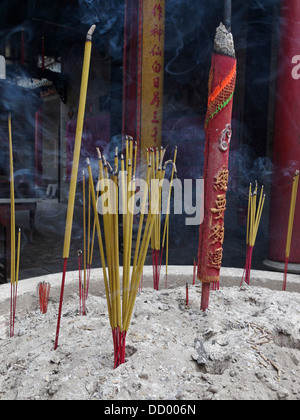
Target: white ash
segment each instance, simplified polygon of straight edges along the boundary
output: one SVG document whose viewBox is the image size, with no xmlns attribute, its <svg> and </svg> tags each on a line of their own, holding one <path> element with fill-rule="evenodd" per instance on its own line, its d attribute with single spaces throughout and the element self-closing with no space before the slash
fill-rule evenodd
<svg viewBox="0 0 300 420">
<path fill-rule="evenodd" d="M 295 293 L 283 293 L 255 287 L 227 288 L 211 294 L 210 309 L 204 314 L 200 312 L 200 298 L 201 288 L 197 286 L 190 287 L 190 307 L 182 305 L 185 295 L 185 283 L 181 288 L 156 292 L 147 288 L 137 298 L 133 320 L 128 334 L 126 363 L 113 371 L 113 347 L 111 330 L 108 321 L 105 296 L 90 295 L 88 301 L 88 313 L 85 318 L 78 315 L 78 295 L 74 294 L 68 297 L 64 303 L 58 351 L 53 351 L 57 317 L 58 301 L 50 300 L 48 314 L 40 315 L 37 297 L 36 310 L 19 306 L 16 321 L 16 336 L 12 339 L 0 335 L 0 400 L 73 400 L 77 399 L 132 400 L 245 400 L 296 400 L 300 399 L 300 295 Z M 4 317 L 9 324 L 9 312 Z M 274 368 L 270 361 L 280 370 Z"/>
<path fill-rule="evenodd" d="M 223 23 L 220 23 L 220 25 L 217 29 L 214 44 L 214 52 L 224 54 L 235 58 L 235 50 L 233 36 L 231 32 L 229 32 Z"/>
</svg>

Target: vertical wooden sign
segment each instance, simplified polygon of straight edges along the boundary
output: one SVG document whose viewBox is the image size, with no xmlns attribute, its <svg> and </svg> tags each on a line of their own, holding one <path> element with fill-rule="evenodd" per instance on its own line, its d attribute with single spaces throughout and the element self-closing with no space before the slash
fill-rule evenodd
<svg viewBox="0 0 300 420">
<path fill-rule="evenodd" d="M 165 32 L 165 0 L 142 0 L 142 37 L 140 40 L 140 81 L 141 85 L 140 92 L 140 104 L 138 104 L 138 109 L 140 106 L 140 128 L 136 131 L 140 132 L 140 140 L 141 150 L 144 151 L 148 147 L 159 147 L 162 143 L 163 96 L 164 78 L 164 54 Z"/>
</svg>

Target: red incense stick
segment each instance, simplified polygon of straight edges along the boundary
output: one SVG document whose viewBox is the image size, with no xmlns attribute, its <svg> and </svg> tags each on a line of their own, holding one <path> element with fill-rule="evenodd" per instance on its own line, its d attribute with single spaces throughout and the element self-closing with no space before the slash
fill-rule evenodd
<svg viewBox="0 0 300 420">
<path fill-rule="evenodd" d="M 190 283 L 186 282 L 186 306 L 189 306 L 189 284 Z"/>
<path fill-rule="evenodd" d="M 197 263 L 195 258 L 194 260 L 193 275 L 193 285 L 195 285 L 196 281 L 196 277 Z"/>
<path fill-rule="evenodd" d="M 40 283 L 38 286 L 39 295 L 40 307 L 40 311 L 42 314 L 46 314 L 48 310 L 48 305 L 49 301 L 50 291 L 51 288 L 50 283 L 47 283 L 43 282 L 45 283 Z"/>
</svg>

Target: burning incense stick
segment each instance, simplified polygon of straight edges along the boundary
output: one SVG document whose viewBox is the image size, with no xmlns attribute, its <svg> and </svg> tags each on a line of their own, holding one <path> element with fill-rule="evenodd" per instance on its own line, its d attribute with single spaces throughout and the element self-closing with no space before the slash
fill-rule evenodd
<svg viewBox="0 0 300 420">
<path fill-rule="evenodd" d="M 293 181 L 290 208 L 288 227 L 287 234 L 286 246 L 285 255 L 285 263 L 284 274 L 283 287 L 283 291 L 286 291 L 288 266 L 290 255 L 292 238 L 294 221 L 296 204 L 297 200 L 299 181 L 299 170 L 297 170 L 294 176 Z"/>
<path fill-rule="evenodd" d="M 56 334 L 55 345 L 54 349 L 56 350 L 58 346 L 59 335 L 64 291 L 67 266 L 67 262 L 69 257 L 74 211 L 75 198 L 76 192 L 81 146 L 84 121 L 88 85 L 92 45 L 92 36 L 97 26 L 93 25 L 88 32 L 85 47 L 83 67 L 81 86 L 78 115 L 73 160 L 69 196 L 65 234 L 63 255 L 64 263 L 59 310 Z"/>
<path fill-rule="evenodd" d="M 14 179 L 13 149 L 12 134 L 12 124 L 11 113 L 9 113 L 8 120 L 9 144 L 9 151 L 10 173 L 10 189 L 11 211 L 11 294 L 10 317 L 10 337 L 14 337 L 14 331 L 16 310 L 17 296 L 18 280 L 19 272 L 20 250 L 21 232 L 19 228 L 18 240 L 17 267 L 16 264 L 16 236 L 15 213 L 15 202 Z"/>
<path fill-rule="evenodd" d="M 258 185 L 256 180 L 255 185 L 255 189 L 252 194 L 252 186 L 250 183 L 249 192 L 248 212 L 247 221 L 247 226 L 246 249 L 246 263 L 241 283 L 242 286 L 244 280 L 250 286 L 250 281 L 252 261 L 253 248 L 254 248 L 260 223 L 263 209 L 265 201 L 264 186 L 262 186 L 259 201 L 257 206 Z"/>
</svg>

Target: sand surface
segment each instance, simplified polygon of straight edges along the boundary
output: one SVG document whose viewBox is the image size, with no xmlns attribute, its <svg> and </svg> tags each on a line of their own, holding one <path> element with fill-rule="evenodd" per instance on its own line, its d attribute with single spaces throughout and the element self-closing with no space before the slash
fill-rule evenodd
<svg viewBox="0 0 300 420">
<path fill-rule="evenodd" d="M 64 302 L 59 347 L 57 351 L 53 351 L 58 309 L 58 298 L 50 298 L 49 309 L 46 315 L 41 314 L 38 307 L 38 298 L 33 298 L 32 303 L 18 308 L 14 339 L 7 338 L 9 313 L 0 315 L 0 399 L 7 400 L 73 400 L 77 399 L 130 400 L 274 400 L 285 400 L 300 399 L 300 295 L 296 293 L 285 293 L 249 286 L 226 288 L 212 294 L 210 308 L 205 315 L 199 311 L 201 287 L 193 285 L 190 289 L 190 307 L 185 307 L 185 289 L 182 287 L 155 292 L 149 287 L 138 295 L 134 314 L 128 335 L 126 363 L 113 371 L 113 346 L 111 330 L 108 321 L 105 297 L 91 294 L 88 300 L 88 314 L 84 317 L 78 315 L 78 293 L 71 293 Z"/>
</svg>

